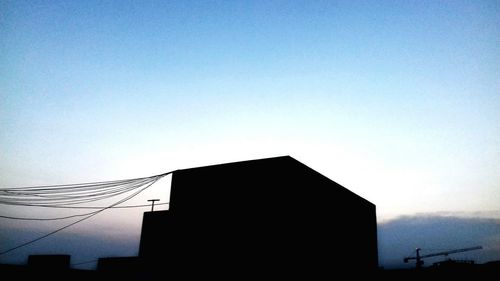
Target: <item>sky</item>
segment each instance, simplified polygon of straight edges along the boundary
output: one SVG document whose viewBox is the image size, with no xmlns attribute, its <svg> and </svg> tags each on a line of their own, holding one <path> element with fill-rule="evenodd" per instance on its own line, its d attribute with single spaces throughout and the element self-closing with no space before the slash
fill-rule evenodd
<svg viewBox="0 0 500 281">
<path fill-rule="evenodd" d="M 491 245 L 500 238 L 500 46 L 500 3 L 496 1 L 7 1 L 0 1 L 0 188 L 37 185 L 87 182 L 151 176 L 178 169 L 267 157 L 289 155 L 375 204 L 379 226 L 379 251 L 382 264 L 418 246 L 403 234 L 408 228 L 394 226 L 422 223 L 423 228 L 446 219 L 458 228 L 483 223 L 485 230 L 477 241 L 436 239 L 434 243 L 454 248 L 466 247 L 475 242 Z M 93 237 L 122 237 L 124 241 L 135 241 L 139 235 L 142 210 L 110 210 L 60 234 L 61 238 L 78 236 Z M 0 248 L 9 248 L 24 237 L 35 237 L 68 222 L 40 223 L 0 219 Z M 169 181 L 166 177 L 129 203 L 145 204 L 147 199 L 156 198 L 168 203 Z M 3 215 L 60 216 L 61 210 L 37 210 L 0 205 Z M 0 258 L 0 262 L 20 261 L 40 246 L 35 245 Z M 116 247 L 102 254 L 134 254 L 137 246 L 131 246 L 124 252 L 113 252 Z M 393 237 L 406 237 L 407 243 L 396 248 Z M 500 259 L 500 250 L 497 246 L 487 257 Z"/>
</svg>

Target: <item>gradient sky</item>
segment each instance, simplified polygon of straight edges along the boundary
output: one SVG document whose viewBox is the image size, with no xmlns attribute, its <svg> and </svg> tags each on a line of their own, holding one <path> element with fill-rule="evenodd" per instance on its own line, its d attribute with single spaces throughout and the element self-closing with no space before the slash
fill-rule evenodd
<svg viewBox="0 0 500 281">
<path fill-rule="evenodd" d="M 176 169 L 273 156 L 289 155 L 376 204 L 379 223 L 404 215 L 436 212 L 498 214 L 500 202 L 500 3 L 496 1 L 0 1 L 0 187 L 97 181 L 147 176 Z M 156 197 L 168 200 L 168 184 L 162 184 L 136 202 Z M 9 215 L 16 211 L 0 206 Z M 5 226 L 13 222 L 0 221 Z"/>
</svg>

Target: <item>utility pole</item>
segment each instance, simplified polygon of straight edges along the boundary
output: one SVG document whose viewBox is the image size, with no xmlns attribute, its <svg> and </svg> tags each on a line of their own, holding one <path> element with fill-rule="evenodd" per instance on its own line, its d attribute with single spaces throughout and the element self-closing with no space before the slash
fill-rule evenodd
<svg viewBox="0 0 500 281">
<path fill-rule="evenodd" d="M 156 201 L 160 201 L 160 199 L 151 199 L 146 201 L 151 202 L 152 202 L 151 211 L 152 212 L 153 212 L 155 203 Z"/>
</svg>

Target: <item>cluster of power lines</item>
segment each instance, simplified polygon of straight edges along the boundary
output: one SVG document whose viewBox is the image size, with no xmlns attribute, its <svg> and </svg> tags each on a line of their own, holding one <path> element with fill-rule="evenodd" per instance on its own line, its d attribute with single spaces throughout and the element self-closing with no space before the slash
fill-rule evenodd
<svg viewBox="0 0 500 281">
<path fill-rule="evenodd" d="M 92 209 L 93 211 L 68 216 L 47 218 L 34 217 L 34 218 L 6 216 L 0 214 L 0 218 L 18 220 L 57 220 L 68 219 L 78 217 L 82 218 L 37 238 L 0 252 L 0 255 L 2 255 L 38 241 L 94 216 L 108 209 L 115 208 L 132 208 L 150 206 L 148 205 L 130 205 L 126 206 L 120 205 L 136 196 L 154 184 L 160 179 L 172 173 L 171 171 L 163 174 L 147 177 L 123 180 L 59 185 L 32 186 L 28 187 L 6 188 L 0 188 L 0 204 L 15 206 L 21 206 L 35 208 L 55 208 L 78 209 Z M 84 204 L 97 202 L 116 197 L 122 197 L 113 203 L 106 206 L 89 206 Z M 169 204 L 167 203 L 162 203 L 156 205 Z"/>
</svg>

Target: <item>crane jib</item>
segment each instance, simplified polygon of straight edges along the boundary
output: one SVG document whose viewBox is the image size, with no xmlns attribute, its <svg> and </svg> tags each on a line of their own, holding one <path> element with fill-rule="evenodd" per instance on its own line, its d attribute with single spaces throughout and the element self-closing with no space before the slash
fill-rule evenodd
<svg viewBox="0 0 500 281">
<path fill-rule="evenodd" d="M 423 263 L 421 259 L 429 257 L 442 256 L 448 256 L 446 255 L 457 253 L 469 251 L 482 249 L 482 246 L 474 246 L 476 247 L 472 247 L 459 249 L 452 250 L 433 253 L 428 254 L 424 255 L 420 255 L 420 250 L 422 249 L 418 248 L 416 250 L 416 256 L 408 257 L 406 257 L 402 260 L 406 263 L 410 260 L 416 259 L 416 265 L 417 267 L 421 267 Z"/>
</svg>

